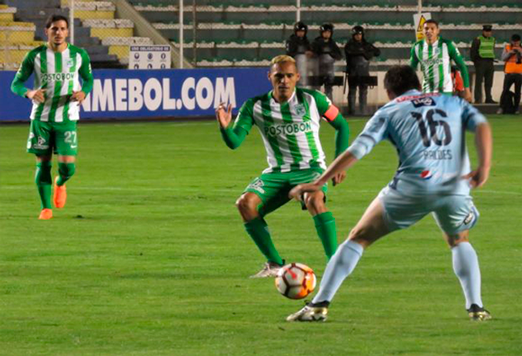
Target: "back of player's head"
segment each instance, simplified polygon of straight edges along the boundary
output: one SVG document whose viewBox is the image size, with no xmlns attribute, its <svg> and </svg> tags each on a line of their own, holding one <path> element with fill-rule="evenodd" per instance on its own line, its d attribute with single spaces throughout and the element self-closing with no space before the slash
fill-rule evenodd
<svg viewBox="0 0 522 356">
<path fill-rule="evenodd" d="M 305 22 L 299 21 L 294 24 L 294 33 L 296 33 L 298 31 L 305 31 L 305 36 L 309 27 L 304 23 Z"/>
<path fill-rule="evenodd" d="M 427 24 L 431 24 L 430 23 L 435 25 L 438 29 L 439 28 L 439 24 L 436 20 L 430 19 L 426 21 L 425 21 L 423 26 Z"/>
<path fill-rule="evenodd" d="M 515 42 L 520 41 L 521 41 L 521 36 L 517 34 L 513 34 L 511 37 L 511 41 Z"/>
<path fill-rule="evenodd" d="M 48 29 L 51 27 L 52 23 L 59 21 L 65 21 L 67 25 L 67 28 L 69 28 L 69 22 L 68 18 L 62 15 L 56 14 L 52 14 L 54 15 L 50 15 L 46 21 L 45 26 L 46 29 Z"/>
<path fill-rule="evenodd" d="M 391 92 L 396 96 L 400 96 L 401 95 L 409 90 L 415 89 L 420 90 L 421 86 L 420 82 L 415 71 L 411 66 L 407 65 L 399 65 L 395 66 L 392 66 L 387 72 L 384 79 L 384 83 L 385 89 Z"/>
</svg>

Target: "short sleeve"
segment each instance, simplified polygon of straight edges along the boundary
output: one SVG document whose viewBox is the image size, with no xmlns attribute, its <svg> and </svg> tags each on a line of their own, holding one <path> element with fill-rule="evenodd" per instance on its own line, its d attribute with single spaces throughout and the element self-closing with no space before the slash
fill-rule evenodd
<svg viewBox="0 0 522 356">
<path fill-rule="evenodd" d="M 369 153 L 370 153 L 373 148 L 388 135 L 387 129 L 389 120 L 380 109 L 367 123 L 363 130 L 348 149 L 357 159 L 360 159 Z"/>
<path fill-rule="evenodd" d="M 479 124 L 486 123 L 487 121 L 486 117 L 476 108 L 464 100 L 461 100 L 463 107 L 462 119 L 465 129 L 469 131 L 474 132 L 476 128 Z"/>
</svg>

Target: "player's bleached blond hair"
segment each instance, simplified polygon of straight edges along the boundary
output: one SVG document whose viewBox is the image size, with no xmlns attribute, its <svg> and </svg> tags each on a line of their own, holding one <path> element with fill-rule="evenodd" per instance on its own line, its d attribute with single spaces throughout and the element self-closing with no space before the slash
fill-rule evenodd
<svg viewBox="0 0 522 356">
<path fill-rule="evenodd" d="M 294 58 L 290 56 L 286 55 L 278 55 L 271 60 L 271 65 L 277 64 L 279 63 L 290 62 L 295 64 L 296 62 Z"/>
</svg>

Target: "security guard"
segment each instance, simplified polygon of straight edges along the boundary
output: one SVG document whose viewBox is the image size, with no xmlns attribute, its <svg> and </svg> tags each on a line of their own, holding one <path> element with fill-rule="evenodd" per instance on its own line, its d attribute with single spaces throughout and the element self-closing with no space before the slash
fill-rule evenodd
<svg viewBox="0 0 522 356">
<path fill-rule="evenodd" d="M 484 81 L 484 86 L 486 99 L 485 103 L 496 104 L 491 95 L 491 90 L 493 85 L 494 67 L 494 62 L 495 56 L 494 49 L 496 40 L 492 35 L 492 25 L 484 25 L 483 28 L 482 35 L 477 37 L 472 43 L 470 54 L 471 59 L 474 63 L 475 69 L 475 90 L 474 88 L 475 103 L 482 103 L 482 84 Z"/>
<path fill-rule="evenodd" d="M 310 43 L 307 37 L 308 26 L 304 22 L 300 21 L 294 24 L 294 34 L 291 35 L 286 42 L 286 54 L 292 57 L 296 60 L 297 67 L 301 78 L 300 79 L 298 85 L 302 87 L 307 86 L 308 84 L 309 71 L 311 70 L 310 59 L 313 55 Z"/>
<path fill-rule="evenodd" d="M 319 83 L 316 83 L 320 86 L 324 84 L 325 88 L 325 93 L 329 99 L 332 99 L 332 89 L 335 77 L 335 72 L 334 67 L 335 61 L 343 58 L 341 51 L 333 38 L 333 34 L 334 26 L 329 23 L 325 23 L 320 28 L 320 36 L 316 38 L 312 44 L 312 49 L 318 60 L 318 69 Z"/>
</svg>

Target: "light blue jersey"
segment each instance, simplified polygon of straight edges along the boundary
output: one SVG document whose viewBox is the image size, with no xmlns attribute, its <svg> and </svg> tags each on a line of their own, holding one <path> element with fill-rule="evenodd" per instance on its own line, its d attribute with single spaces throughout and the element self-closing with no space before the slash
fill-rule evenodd
<svg viewBox="0 0 522 356">
<path fill-rule="evenodd" d="M 421 196 L 443 194 L 469 195 L 470 190 L 469 181 L 460 178 L 470 172 L 470 164 L 465 141 L 465 130 L 474 132 L 478 125 L 486 122 L 486 118 L 475 108 L 465 101 L 457 97 L 437 94 L 423 94 L 416 90 L 411 90 L 390 102 L 376 112 L 366 125 L 363 131 L 348 149 L 359 160 L 371 151 L 376 144 L 385 139 L 389 140 L 396 148 L 399 156 L 399 167 L 388 187 L 407 196 Z"/>
</svg>

